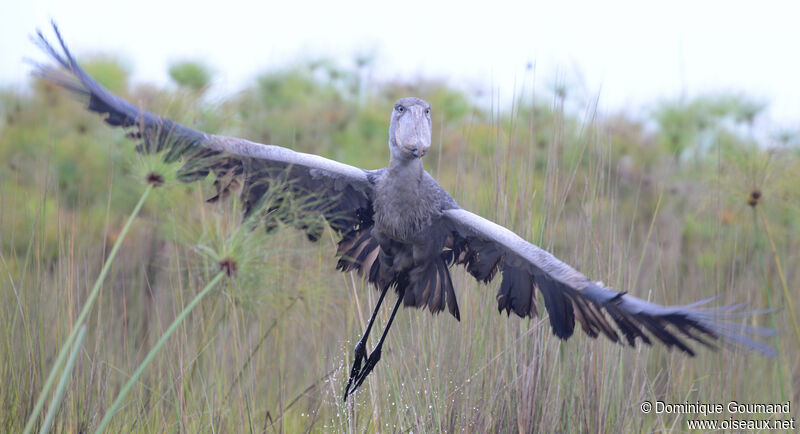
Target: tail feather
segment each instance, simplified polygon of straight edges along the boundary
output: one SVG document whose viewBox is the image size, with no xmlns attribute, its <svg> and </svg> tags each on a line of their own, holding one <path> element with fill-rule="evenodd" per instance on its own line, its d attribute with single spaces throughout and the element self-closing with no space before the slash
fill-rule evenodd
<svg viewBox="0 0 800 434">
<path fill-rule="evenodd" d="M 433 313 L 441 312 L 447 305 L 448 311 L 460 322 L 460 314 L 450 274 L 444 257 L 438 257 L 433 260 L 415 267 L 409 273 L 409 288 L 406 292 L 404 303 L 408 306 L 427 307 Z"/>
<path fill-rule="evenodd" d="M 435 262 L 440 269 L 440 273 L 445 277 L 444 285 L 446 292 L 446 300 L 449 312 L 460 322 L 460 314 L 454 289 L 448 266 L 445 260 Z"/>
</svg>

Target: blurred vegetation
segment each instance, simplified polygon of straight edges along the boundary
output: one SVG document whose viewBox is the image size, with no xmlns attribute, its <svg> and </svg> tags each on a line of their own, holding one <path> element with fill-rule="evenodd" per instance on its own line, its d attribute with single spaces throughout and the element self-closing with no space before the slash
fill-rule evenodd
<svg viewBox="0 0 800 434">
<path fill-rule="evenodd" d="M 741 133 L 752 128 L 758 116 L 762 114 L 766 107 L 765 103 L 754 100 L 742 95 L 716 94 L 714 95 L 703 95 L 688 101 L 672 101 L 660 104 L 653 114 L 659 128 L 658 138 L 665 150 L 679 158 L 687 151 L 699 155 L 707 154 L 714 146 L 724 146 L 728 142 L 734 146 L 740 146 L 746 141 Z"/>
<path fill-rule="evenodd" d="M 156 362 L 113 425 L 116 430 L 217 431 L 314 430 L 462 431 L 666 430 L 682 426 L 682 415 L 641 415 L 637 405 L 647 398 L 676 402 L 774 402 L 800 399 L 800 354 L 785 304 L 800 308 L 796 292 L 800 284 L 800 137 L 795 130 L 762 131 L 759 121 L 768 105 L 743 94 L 715 94 L 655 103 L 648 119 L 636 120 L 623 113 L 570 112 L 564 108 L 569 88 L 535 99 L 525 95 L 509 110 L 491 110 L 476 104 L 468 94 L 442 81 L 370 82 L 371 57 L 362 55 L 350 68 L 322 58 L 262 74 L 246 90 L 215 106 L 202 99 L 213 75 L 202 62 L 181 62 L 170 66 L 169 75 L 187 93 L 129 83 L 129 66 L 104 55 L 83 62 L 86 70 L 111 91 L 150 110 L 207 132 L 233 135 L 321 155 L 364 168 L 379 168 L 388 163 L 388 118 L 394 99 L 415 94 L 433 105 L 433 145 L 425 167 L 466 208 L 505 225 L 610 286 L 665 304 L 682 304 L 718 294 L 722 303 L 745 302 L 753 308 L 776 307 L 774 316 L 755 317 L 756 324 L 776 328 L 781 356 L 775 360 L 729 350 L 689 359 L 658 347 L 640 351 L 586 338 L 580 331 L 566 344 L 554 339 L 546 321 L 499 317 L 493 309 L 497 281 L 485 288 L 453 269 L 462 310 L 462 323 L 405 309 L 389 338 L 389 352 L 350 407 L 339 402 L 353 345 L 376 298 L 364 285 L 334 271 L 331 236 L 314 246 L 290 230 L 258 240 L 273 255 L 261 262 L 244 284 L 232 283 L 215 301 L 207 300 Z M 0 291 L 2 298 L 0 345 L 0 429 L 13 433 L 22 427 L 49 366 L 121 226 L 143 190 L 142 161 L 130 141 L 50 84 L 35 81 L 30 88 L 0 90 Z M 95 426 L 120 387 L 159 334 L 210 276 L 194 265 L 204 245 L 237 224 L 236 204 L 210 205 L 201 202 L 211 195 L 210 179 L 198 186 L 169 181 L 139 215 L 114 267 L 56 423 L 57 431 L 81 432 Z M 782 280 L 794 299 L 781 291 Z"/>
<path fill-rule="evenodd" d="M 212 73 L 210 69 L 201 62 L 195 61 L 183 61 L 173 63 L 169 68 L 168 72 L 171 79 L 180 86 L 196 92 L 204 91 L 210 84 Z"/>
</svg>

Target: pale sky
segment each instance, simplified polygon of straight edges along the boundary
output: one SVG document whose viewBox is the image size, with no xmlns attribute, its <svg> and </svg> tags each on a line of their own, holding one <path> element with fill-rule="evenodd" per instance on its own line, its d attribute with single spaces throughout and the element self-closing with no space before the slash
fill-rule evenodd
<svg viewBox="0 0 800 434">
<path fill-rule="evenodd" d="M 259 72 L 310 56 L 331 56 L 348 63 L 357 53 L 374 52 L 377 56 L 376 76 L 384 78 L 425 76 L 444 79 L 458 87 L 509 97 L 526 81 L 528 90 L 533 76 L 524 69 L 529 62 L 535 64 L 537 86 L 544 87 L 559 78 L 569 84 L 581 86 L 588 97 L 600 95 L 601 113 L 622 109 L 636 115 L 661 99 L 717 91 L 741 91 L 771 103 L 766 124 L 797 129 L 800 125 L 800 2 L 794 1 L 562 1 L 534 2 L 490 1 L 468 2 L 370 1 L 348 0 L 312 2 L 294 1 L 166 1 L 144 0 L 116 3 L 106 0 L 35 0 L 30 2 L 7 0 L 0 17 L 0 86 L 23 85 L 30 69 L 22 58 L 46 59 L 27 38 L 39 27 L 50 36 L 49 21 L 55 18 L 70 48 L 79 55 L 100 52 L 117 55 L 134 67 L 133 80 L 168 84 L 166 69 L 172 60 L 202 59 L 215 70 L 215 92 L 231 93 L 246 87 Z"/>
</svg>

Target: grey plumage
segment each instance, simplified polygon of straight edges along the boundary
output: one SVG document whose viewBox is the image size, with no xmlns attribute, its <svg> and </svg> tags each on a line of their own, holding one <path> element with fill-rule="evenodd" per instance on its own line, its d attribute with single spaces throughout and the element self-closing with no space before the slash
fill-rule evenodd
<svg viewBox="0 0 800 434">
<path fill-rule="evenodd" d="M 426 307 L 433 313 L 446 308 L 458 319 L 460 315 L 449 269 L 452 264 L 463 265 L 478 281 L 489 282 L 499 271 L 503 277 L 497 296 L 499 310 L 532 317 L 538 315 L 536 289 L 540 291 L 554 332 L 561 340 L 572 336 L 576 321 L 591 338 L 601 334 L 618 343 L 620 335 L 632 346 L 638 338 L 649 345 L 652 337 L 693 356 L 694 350 L 684 341 L 689 340 L 712 346 L 715 339 L 774 355 L 771 347 L 753 339 L 749 335 L 769 335 L 769 331 L 728 321 L 737 317 L 740 306 L 701 309 L 700 302 L 686 306 L 661 306 L 606 288 L 509 230 L 460 208 L 454 199 L 423 169 L 422 159 L 431 143 L 430 105 L 419 98 L 404 98 L 396 102 L 390 122 L 390 162 L 387 168 L 371 171 L 276 146 L 264 145 L 237 138 L 205 134 L 145 111 L 111 94 L 85 73 L 75 61 L 54 26 L 62 51 L 55 50 L 39 32 L 36 43 L 58 63 L 58 67 L 37 64 L 33 74 L 68 89 L 87 102 L 88 109 L 104 115 L 106 123 L 128 129 L 131 137 L 140 140 L 140 152 L 165 152 L 165 159 L 183 161 L 182 180 L 194 181 L 214 172 L 219 180 L 217 198 L 222 196 L 237 182 L 241 184 L 243 201 L 248 211 L 254 208 L 275 175 L 285 178 L 294 194 L 307 201 L 342 237 L 337 250 L 339 270 L 357 271 L 380 290 L 393 287 L 407 306 Z M 318 229 L 304 227 L 312 241 L 319 236 Z M 312 198 L 325 198 L 330 200 L 312 202 Z"/>
</svg>

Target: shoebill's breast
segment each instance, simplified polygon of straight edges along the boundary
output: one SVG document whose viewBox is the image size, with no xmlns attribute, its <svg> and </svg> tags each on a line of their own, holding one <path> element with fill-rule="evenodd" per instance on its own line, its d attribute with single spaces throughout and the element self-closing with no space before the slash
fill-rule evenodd
<svg viewBox="0 0 800 434">
<path fill-rule="evenodd" d="M 412 168 L 398 168 L 393 171 L 391 167 L 382 174 L 378 181 L 375 190 L 374 205 L 376 229 L 389 238 L 402 243 L 415 244 L 428 242 L 436 230 L 436 226 L 443 214 L 443 210 L 457 207 L 456 203 L 449 194 L 440 187 L 431 176 L 424 171 L 411 173 Z"/>
</svg>

